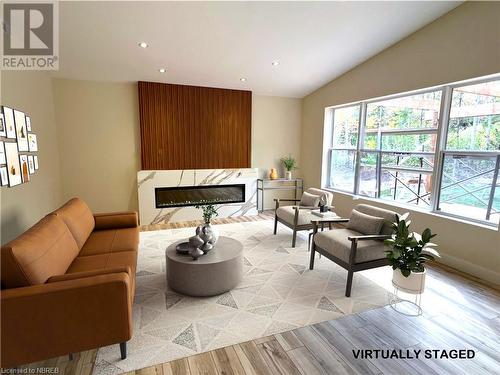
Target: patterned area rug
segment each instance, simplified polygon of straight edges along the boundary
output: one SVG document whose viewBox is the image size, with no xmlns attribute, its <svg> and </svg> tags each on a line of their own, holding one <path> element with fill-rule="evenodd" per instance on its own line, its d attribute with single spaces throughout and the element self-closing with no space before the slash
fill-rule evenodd
<svg viewBox="0 0 500 375">
<path fill-rule="evenodd" d="M 291 231 L 280 224 L 277 235 L 272 235 L 273 221 L 253 222 L 218 225 L 219 234 L 237 239 L 244 244 L 244 280 L 236 289 L 216 297 L 194 298 L 177 294 L 169 289 L 166 283 L 165 264 L 165 248 L 173 242 L 193 235 L 194 228 L 173 229 L 141 233 L 137 275 L 137 289 L 133 309 L 134 335 L 128 344 L 128 358 L 120 361 L 118 345 L 100 348 L 93 374 L 116 374 L 134 370 L 226 346 L 316 323 L 337 318 L 347 314 L 363 311 L 388 304 L 389 292 L 369 279 L 358 273 L 354 276 L 352 298 L 344 297 L 347 272 L 324 257 L 316 260 L 314 271 L 308 270 L 307 232 L 299 234 L 296 248 L 291 248 Z"/>
</svg>

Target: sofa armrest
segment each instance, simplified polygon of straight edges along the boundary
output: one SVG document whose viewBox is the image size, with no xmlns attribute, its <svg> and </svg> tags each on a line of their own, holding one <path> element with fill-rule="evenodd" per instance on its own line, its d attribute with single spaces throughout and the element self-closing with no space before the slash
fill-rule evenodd
<svg viewBox="0 0 500 375">
<path fill-rule="evenodd" d="M 118 273 L 126 273 L 130 276 L 132 276 L 130 267 L 126 266 L 118 267 L 89 271 L 82 272 L 78 272 L 67 274 L 53 276 L 48 279 L 46 283 L 51 283 L 70 280 L 73 280 L 90 277 L 101 275 L 111 274 Z"/>
<path fill-rule="evenodd" d="M 115 229 L 124 228 L 133 228 L 138 227 L 138 217 L 137 212 L 131 212 L 124 212 L 108 213 L 94 214 L 95 224 L 95 230 Z"/>
<path fill-rule="evenodd" d="M 117 273 L 10 289 L 4 289 L 1 293 L 1 341 L 9 344 L 1 346 L 1 367 L 10 367 L 76 352 L 128 341 L 132 334 L 132 305 L 130 289 L 131 283 L 129 275 L 125 272 Z"/>
</svg>

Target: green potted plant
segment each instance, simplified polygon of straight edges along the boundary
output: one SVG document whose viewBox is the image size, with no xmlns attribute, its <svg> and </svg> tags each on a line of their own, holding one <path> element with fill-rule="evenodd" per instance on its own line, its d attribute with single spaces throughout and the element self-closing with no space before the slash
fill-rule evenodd
<svg viewBox="0 0 500 375">
<path fill-rule="evenodd" d="M 409 228 L 411 221 L 407 219 L 410 214 L 407 213 L 401 216 L 396 215 L 396 220 L 392 225 L 394 232 L 391 239 L 384 240 L 385 244 L 391 248 L 386 253 L 389 263 L 393 269 L 393 285 L 403 291 L 412 294 L 419 294 L 423 292 L 425 285 L 425 278 L 426 274 L 425 263 L 429 260 L 434 260 L 435 257 L 440 257 L 439 253 L 432 247 L 437 245 L 429 241 L 437 235 L 432 233 L 428 227 L 423 231 L 421 235 L 415 232 L 411 232 Z"/>
<path fill-rule="evenodd" d="M 281 162 L 282 162 L 284 166 L 286 171 L 285 173 L 285 177 L 288 181 L 292 179 L 292 170 L 298 169 L 297 168 L 297 163 L 295 159 L 290 154 L 286 157 L 281 158 Z"/>
</svg>

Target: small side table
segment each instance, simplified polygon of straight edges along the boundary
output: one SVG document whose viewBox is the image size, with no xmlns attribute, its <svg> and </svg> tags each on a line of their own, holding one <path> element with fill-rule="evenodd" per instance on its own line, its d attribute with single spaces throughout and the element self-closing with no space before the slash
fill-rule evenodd
<svg viewBox="0 0 500 375">
<path fill-rule="evenodd" d="M 264 202 L 265 191 L 270 190 L 283 190 L 294 191 L 294 198 L 299 199 L 298 197 L 302 195 L 304 188 L 303 179 L 299 178 L 293 179 L 257 179 L 257 210 L 261 213 L 264 209 Z"/>
<path fill-rule="evenodd" d="M 320 223 L 320 230 L 324 232 L 325 224 L 328 224 L 328 229 L 331 230 L 332 228 L 332 223 L 329 221 L 333 218 L 338 217 L 330 208 L 329 211 L 330 212 L 336 216 L 321 218 L 323 217 L 317 216 L 317 218 L 314 214 L 315 218 L 314 221 L 316 221 Z M 310 251 L 312 242 L 313 231 L 310 231 L 308 235 L 308 251 Z M 321 254 L 319 254 L 320 256 L 321 258 Z"/>
</svg>

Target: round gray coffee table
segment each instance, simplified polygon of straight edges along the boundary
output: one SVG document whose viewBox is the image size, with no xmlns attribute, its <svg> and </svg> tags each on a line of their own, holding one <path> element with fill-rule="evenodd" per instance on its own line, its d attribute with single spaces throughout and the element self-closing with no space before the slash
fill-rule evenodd
<svg viewBox="0 0 500 375">
<path fill-rule="evenodd" d="M 167 282 L 171 289 L 182 294 L 193 296 L 212 296 L 220 294 L 232 289 L 237 286 L 242 279 L 243 271 L 243 247 L 242 243 L 234 239 L 220 236 L 214 248 L 206 254 L 195 260 L 190 256 L 176 253 L 176 245 L 186 240 L 178 241 L 169 246 L 166 250 Z"/>
</svg>

